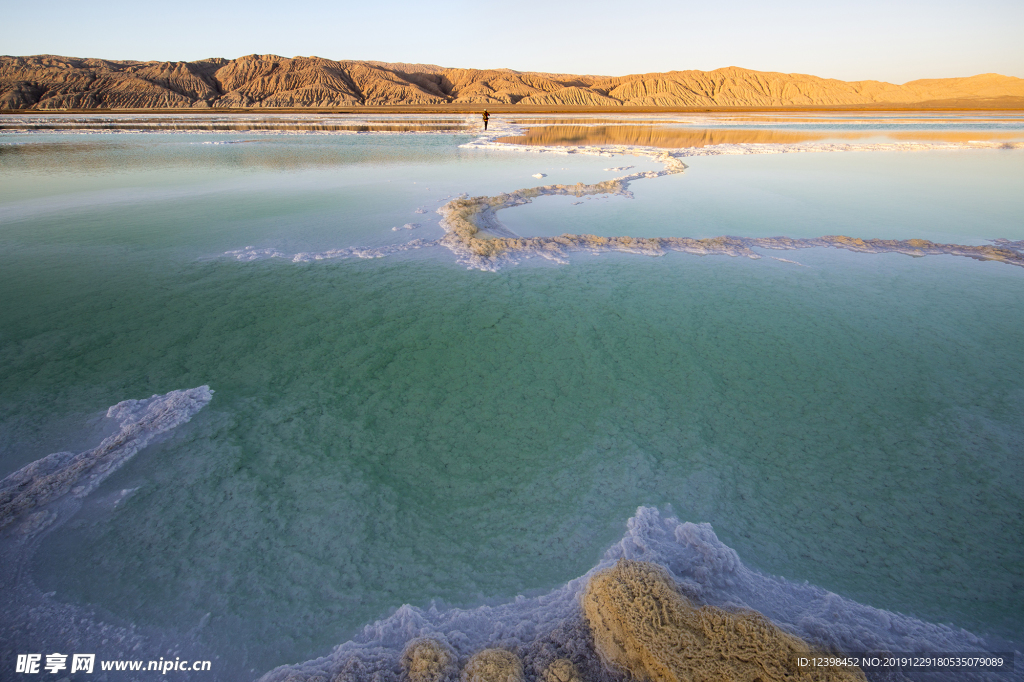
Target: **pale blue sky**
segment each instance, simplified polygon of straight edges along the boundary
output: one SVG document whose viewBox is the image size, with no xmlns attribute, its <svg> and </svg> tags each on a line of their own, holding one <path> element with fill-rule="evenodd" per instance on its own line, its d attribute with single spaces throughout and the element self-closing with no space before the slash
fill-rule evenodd
<svg viewBox="0 0 1024 682">
<path fill-rule="evenodd" d="M 1024 3 L 1019 0 L 951 0 L 844 3 L 792 0 L 770 3 L 747 0 L 659 0 L 570 2 L 553 0 L 458 0 L 441 4 L 395 0 L 359 2 L 313 0 L 303 3 L 178 0 L 159 4 L 109 0 L 92 3 L 64 0 L 41 3 L 0 0 L 4 27 L 0 53 L 14 55 L 41 54 L 147 60 L 190 60 L 214 56 L 232 58 L 253 53 L 428 63 L 449 66 L 613 75 L 679 69 L 710 69 L 733 65 L 765 71 L 799 72 L 847 80 L 873 79 L 901 83 L 911 79 L 962 76 L 988 72 L 1024 77 Z"/>
</svg>

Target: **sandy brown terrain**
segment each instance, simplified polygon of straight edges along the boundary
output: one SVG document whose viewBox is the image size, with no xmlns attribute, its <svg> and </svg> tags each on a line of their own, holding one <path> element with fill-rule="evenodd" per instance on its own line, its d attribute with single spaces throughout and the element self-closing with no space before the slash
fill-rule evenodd
<svg viewBox="0 0 1024 682">
<path fill-rule="evenodd" d="M 866 109 L 934 108 L 939 109 L 1024 109 L 1024 79 L 993 74 L 959 78 L 919 80 L 900 85 L 876 81 L 848 82 L 806 75 L 763 72 L 731 67 L 709 71 L 677 71 L 616 77 L 449 68 L 432 65 L 357 61 L 336 61 L 314 57 L 285 58 L 273 55 L 251 55 L 233 60 L 217 58 L 191 62 L 146 62 L 85 59 L 45 55 L 26 57 L 0 56 L 0 110 L 211 110 L 362 110 L 377 108 L 429 111 L 467 111 L 486 106 L 495 111 L 615 111 L 755 109 L 791 108 Z"/>
</svg>

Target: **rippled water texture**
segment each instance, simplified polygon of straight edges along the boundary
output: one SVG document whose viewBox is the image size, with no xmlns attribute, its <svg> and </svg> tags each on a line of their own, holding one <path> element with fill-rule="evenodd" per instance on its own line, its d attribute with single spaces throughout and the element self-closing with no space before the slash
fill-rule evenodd
<svg viewBox="0 0 1024 682">
<path fill-rule="evenodd" d="M 215 394 L 205 408 L 107 479 L 94 502 L 44 540 L 31 566 L 36 582 L 60 601 L 95 605 L 111 618 L 185 633 L 203 623 L 202 640 L 245 676 L 321 655 L 404 603 L 472 606 L 550 590 L 590 570 L 639 505 L 670 506 L 683 521 L 706 522 L 749 566 L 799 582 L 806 581 L 865 604 L 1020 642 L 1024 639 L 1024 463 L 1024 355 L 1024 269 L 996 262 L 813 249 L 747 258 L 576 254 L 566 266 L 533 260 L 494 272 L 465 269 L 447 249 L 427 247 L 379 259 L 238 261 L 224 253 L 250 246 L 289 252 L 396 245 L 443 236 L 436 209 L 461 193 L 490 196 L 547 182 L 599 182 L 622 174 L 605 168 L 661 169 L 649 158 L 537 154 L 458 148 L 471 137 L 444 135 L 258 136 L 181 134 L 0 135 L 0 464 L 3 476 L 52 452 L 91 449 L 110 431 L 99 415 L 119 401 L 208 384 Z M 947 152 L 802 154 L 693 158 L 683 174 L 635 181 L 633 199 L 544 197 L 500 214 L 518 234 L 594 233 L 651 236 L 857 236 L 983 244 L 992 239 L 1024 240 L 1024 154 L 1016 149 Z"/>
</svg>

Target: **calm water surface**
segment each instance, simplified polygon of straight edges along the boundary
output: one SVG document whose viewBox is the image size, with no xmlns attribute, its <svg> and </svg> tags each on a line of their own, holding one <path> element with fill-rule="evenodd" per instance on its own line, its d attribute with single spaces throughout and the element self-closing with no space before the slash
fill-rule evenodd
<svg viewBox="0 0 1024 682">
<path fill-rule="evenodd" d="M 797 581 L 808 581 L 863 603 L 1022 642 L 1024 605 L 1024 387 L 1024 270 L 1000 263 L 814 250 L 766 253 L 762 260 L 686 256 L 575 255 L 563 266 L 531 261 L 493 273 L 466 269 L 439 246 L 374 259 L 239 262 L 223 253 L 250 245 L 290 253 L 357 246 L 374 248 L 442 236 L 435 209 L 459 193 L 492 195 L 545 182 L 592 182 L 617 176 L 609 166 L 661 167 L 647 159 L 541 155 L 459 149 L 465 135 L 256 136 L 153 134 L 0 136 L 0 339 L 0 470 L 4 475 L 50 452 L 91 448 L 104 434 L 101 412 L 119 401 L 208 383 L 216 393 L 208 408 L 113 475 L 96 495 L 136 489 L 114 509 L 90 507 L 45 540 L 33 563 L 35 581 L 63 601 L 97 606 L 123 620 L 187 632 L 210 612 L 210 645 L 254 672 L 320 655 L 403 603 L 469 606 L 549 590 L 591 568 L 639 505 L 671 506 L 683 520 L 706 521 L 752 567 Z M 952 152 L 822 154 L 689 158 L 687 173 L 633 183 L 634 199 L 542 198 L 500 216 L 518 234 L 594 233 L 645 236 L 816 236 L 831 234 L 982 244 L 993 238 L 1024 239 L 1024 154 L 1013 149 Z"/>
</svg>

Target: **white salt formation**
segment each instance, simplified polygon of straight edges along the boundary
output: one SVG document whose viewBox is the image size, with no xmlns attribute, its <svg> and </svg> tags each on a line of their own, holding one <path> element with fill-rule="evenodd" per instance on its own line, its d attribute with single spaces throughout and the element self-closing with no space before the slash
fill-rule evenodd
<svg viewBox="0 0 1024 682">
<path fill-rule="evenodd" d="M 212 392 L 207 385 L 192 389 L 176 391 L 142 400 L 127 400 L 108 408 L 107 417 L 119 421 L 120 430 L 106 439 L 96 448 L 77 454 L 66 452 L 55 453 L 29 464 L 0 481 L 0 530 L 17 523 L 21 535 L 34 535 L 65 518 L 80 506 L 77 502 L 93 491 L 104 480 L 159 435 L 189 420 L 212 399 Z"/>
<path fill-rule="evenodd" d="M 139 400 L 125 400 L 109 408 L 106 416 L 117 421 L 119 429 L 95 448 L 76 454 L 69 452 L 55 453 L 29 464 L 0 481 L 0 566 L 0 611 L 9 623 L 17 623 L 17 628 L 3 628 L 0 638 L 0 651 L 8 661 L 19 653 L 45 651 L 101 652 L 112 659 L 156 659 L 166 655 L 170 661 L 187 646 L 190 657 L 214 658 L 200 641 L 179 633 L 150 630 L 128 623 L 111 622 L 87 608 L 58 601 L 52 593 L 43 595 L 29 576 L 28 568 L 42 538 L 76 514 L 86 497 L 108 477 L 159 436 L 187 422 L 211 400 L 213 392 L 207 385 Z M 113 506 L 133 491 L 121 490 L 111 501 Z M 185 673 L 179 679 L 190 680 L 203 676 Z"/>
<path fill-rule="evenodd" d="M 525 258 L 538 257 L 562 263 L 571 252 L 595 253 L 610 251 L 659 256 L 675 250 L 696 255 L 723 255 L 761 258 L 755 249 L 784 250 L 829 247 L 864 253 L 900 253 L 913 256 L 952 255 L 1024 266 L 1024 242 L 993 239 L 994 247 L 936 243 L 921 239 L 900 240 L 864 239 L 839 235 L 805 238 L 772 237 L 750 238 L 723 236 L 703 239 L 647 237 L 607 237 L 585 234 L 565 234 L 555 237 L 522 237 L 508 230 L 497 217 L 497 211 L 524 205 L 541 196 L 605 197 L 616 195 L 631 198 L 630 183 L 684 172 L 687 167 L 681 159 L 692 156 L 813 152 L 951 150 L 974 148 L 1015 148 L 1012 144 L 997 142 L 970 143 L 798 144 L 724 144 L 674 150 L 624 145 L 586 146 L 535 146 L 495 142 L 491 134 L 461 146 L 472 149 L 498 149 L 523 152 L 610 156 L 628 154 L 662 163 L 662 171 L 642 171 L 594 184 L 559 184 L 521 189 L 495 196 L 468 197 L 465 193 L 445 203 L 437 212 L 443 216 L 440 224 L 447 234 L 439 240 L 413 240 L 408 243 L 371 248 L 354 247 L 311 253 L 287 254 L 271 248 L 247 247 L 225 253 L 241 261 L 280 258 L 301 262 L 353 257 L 377 258 L 404 251 L 439 245 L 448 248 L 468 268 L 494 271 Z M 515 123 L 499 124 L 505 134 L 518 129 Z M 417 229 L 421 223 L 408 223 L 391 231 Z M 635 167 L 630 165 L 605 168 L 609 172 L 621 172 Z M 779 261 L 802 265 L 794 261 L 772 257 Z M 547 177 L 542 172 L 532 177 Z"/>
<path fill-rule="evenodd" d="M 831 652 L 991 652 L 994 645 L 962 629 L 927 622 L 861 604 L 814 586 L 765 575 L 744 566 L 735 551 L 720 542 L 709 524 L 694 524 L 663 516 L 655 509 L 642 506 L 628 523 L 626 532 L 592 571 L 543 596 L 473 609 L 425 610 L 406 605 L 387 618 L 366 626 L 357 637 L 336 647 L 327 657 L 267 672 L 260 682 L 308 682 L 322 675 L 326 680 L 392 682 L 411 678 L 411 660 L 416 657 L 444 663 L 422 665 L 424 669 L 449 671 L 447 653 L 450 646 L 461 667 L 461 680 L 484 679 L 485 672 L 514 677 L 519 662 L 525 680 L 620 682 L 630 679 L 673 680 L 863 680 L 858 671 L 820 669 L 817 675 L 791 668 L 790 654 L 815 650 Z M 917 679 L 928 682 L 1024 680 L 1020 673 L 906 673 L 903 678 L 867 671 L 869 680 Z M 695 648 L 682 658 L 665 643 L 685 638 Z M 702 672 L 685 667 L 692 664 L 708 667 Z"/>
<path fill-rule="evenodd" d="M 359 258 L 364 259 L 379 258 L 396 253 L 437 245 L 436 241 L 415 239 L 405 243 L 374 248 L 355 247 L 317 252 L 301 252 L 293 254 L 288 254 L 272 248 L 257 248 L 253 246 L 248 246 L 242 249 L 228 251 L 224 255 L 231 256 L 240 261 L 251 261 L 275 258 L 282 258 L 297 263 L 307 263 L 315 261 L 351 258 Z"/>
</svg>

